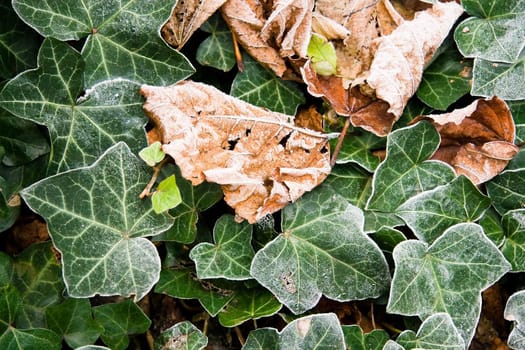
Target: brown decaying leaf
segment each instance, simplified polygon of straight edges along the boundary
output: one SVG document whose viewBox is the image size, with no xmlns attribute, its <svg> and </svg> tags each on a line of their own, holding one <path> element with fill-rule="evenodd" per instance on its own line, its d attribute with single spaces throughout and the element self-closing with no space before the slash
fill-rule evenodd
<svg viewBox="0 0 525 350">
<path fill-rule="evenodd" d="M 268 214 L 282 209 L 286 204 L 299 198 L 303 193 L 312 189 L 324 180 L 331 170 L 328 139 L 321 133 L 293 125 L 293 117 L 254 106 L 228 95 L 209 85 L 188 81 L 167 87 L 141 86 L 141 93 L 146 97 L 145 110 L 162 135 L 163 150 L 173 158 L 181 170 L 182 175 L 196 185 L 206 180 L 220 184 L 225 195 L 225 201 L 235 209 L 238 219 L 243 218 L 253 223 Z"/>
<path fill-rule="evenodd" d="M 174 7 L 169 18 L 161 29 L 162 36 L 169 44 L 179 49 L 181 49 L 195 31 L 215 12 L 223 5 L 226 0 L 179 0 Z"/>
<path fill-rule="evenodd" d="M 446 114 L 422 116 L 415 118 L 414 122 L 423 119 L 431 121 L 438 131 L 441 137 L 440 147 L 431 158 L 443 161 L 451 165 L 458 175 L 462 174 L 468 177 L 476 184 L 484 183 L 500 173 L 520 149 L 514 144 L 515 126 L 510 110 L 504 101 L 497 97 L 490 99 L 478 99 L 468 106 Z"/>
</svg>

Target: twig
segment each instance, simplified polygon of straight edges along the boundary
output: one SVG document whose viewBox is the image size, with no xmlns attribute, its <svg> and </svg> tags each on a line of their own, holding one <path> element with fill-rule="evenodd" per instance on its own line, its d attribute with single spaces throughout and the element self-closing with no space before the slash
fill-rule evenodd
<svg viewBox="0 0 525 350">
<path fill-rule="evenodd" d="M 159 174 L 162 167 L 166 162 L 168 158 L 163 159 L 160 163 L 153 167 L 154 172 L 150 180 L 144 189 L 139 196 L 140 200 L 147 196 L 151 196 L 151 190 L 157 179 Z"/>
<path fill-rule="evenodd" d="M 335 165 L 337 158 L 342 146 L 343 141 L 347 133 L 350 126 L 350 117 L 346 117 L 345 123 L 341 132 L 338 138 L 337 144 L 336 145 L 332 154 L 332 157 L 330 162 L 331 168 Z"/>
<path fill-rule="evenodd" d="M 244 346 L 245 342 L 245 340 L 239 327 L 235 327 L 234 329 L 237 337 L 241 346 Z"/>
</svg>

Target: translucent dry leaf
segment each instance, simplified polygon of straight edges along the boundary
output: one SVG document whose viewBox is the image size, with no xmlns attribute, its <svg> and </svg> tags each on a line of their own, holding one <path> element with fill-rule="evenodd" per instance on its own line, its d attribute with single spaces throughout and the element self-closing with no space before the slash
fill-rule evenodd
<svg viewBox="0 0 525 350">
<path fill-rule="evenodd" d="M 225 194 L 225 201 L 234 208 L 238 217 L 253 223 L 268 214 L 279 210 L 322 182 L 330 172 L 328 140 L 322 133 L 292 125 L 293 117 L 254 106 L 228 95 L 209 85 L 188 81 L 167 87 L 142 86 L 141 93 L 148 99 L 143 107 L 162 134 L 163 150 L 172 157 L 180 168 L 182 175 L 196 185 L 206 180 L 220 184 Z"/>
</svg>

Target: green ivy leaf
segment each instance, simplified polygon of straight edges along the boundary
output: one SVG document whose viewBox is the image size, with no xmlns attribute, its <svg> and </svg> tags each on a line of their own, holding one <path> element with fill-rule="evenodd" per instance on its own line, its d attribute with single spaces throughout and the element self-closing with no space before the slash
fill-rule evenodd
<svg viewBox="0 0 525 350">
<path fill-rule="evenodd" d="M 446 313 L 436 313 L 425 320 L 421 325 L 417 333 L 410 330 L 404 331 L 397 337 L 396 342 L 403 346 L 404 349 L 409 350 L 416 349 L 427 350 L 461 350 L 465 349 L 465 341 L 464 341 L 450 316 Z"/>
<path fill-rule="evenodd" d="M 46 178 L 22 191 L 22 196 L 31 208 L 46 219 L 53 242 L 62 255 L 63 275 L 70 297 L 90 297 L 96 294 L 107 295 L 134 295 L 137 300 L 142 298 L 158 280 L 160 269 L 160 259 L 156 249 L 151 242 L 143 237 L 157 234 L 167 229 L 172 223 L 172 219 L 165 215 L 157 215 L 153 213 L 150 202 L 140 200 L 138 196 L 150 178 L 146 165 L 132 154 L 129 148 L 123 143 L 119 143 L 106 151 L 92 166 L 78 169 Z"/>
<path fill-rule="evenodd" d="M 205 348 L 208 342 L 207 336 L 205 335 L 189 321 L 184 321 L 179 323 L 178 323 L 164 331 L 161 334 L 155 341 L 155 350 L 163 350 L 167 349 L 182 350 L 200 350 Z"/>
<path fill-rule="evenodd" d="M 20 210 L 20 205 L 12 205 L 12 200 L 13 198 L 11 192 L 13 191 L 8 188 L 10 187 L 7 181 L 2 177 L 0 177 L 0 233 L 10 228 L 15 222 L 19 214 Z"/>
<path fill-rule="evenodd" d="M 105 344 L 109 346 L 113 350 L 122 350 L 127 348 L 129 343 L 128 335 L 144 333 L 150 327 L 151 322 L 141 309 L 131 300 L 126 300 L 119 303 L 107 304 L 101 305 L 93 308 L 94 319 L 104 328 L 101 337 Z"/>
<path fill-rule="evenodd" d="M 333 167 L 331 173 L 322 184 L 320 188 L 328 186 L 332 188 L 336 192 L 342 196 L 351 204 L 363 209 L 371 192 L 372 186 L 372 178 L 370 174 L 359 167 L 349 164 L 345 165 L 337 165 Z"/>
<path fill-rule="evenodd" d="M 76 348 L 85 345 L 93 344 L 98 338 L 103 331 L 102 326 L 95 322 L 92 316 L 90 303 L 88 299 L 82 299 L 68 298 L 61 303 L 46 308 L 45 312 L 47 324 L 47 328 L 61 335 L 67 344 L 72 348 Z"/>
<path fill-rule="evenodd" d="M 383 227 L 378 230 L 370 234 L 370 236 L 377 244 L 380 248 L 389 263 L 390 266 L 393 266 L 393 260 L 392 253 L 395 247 L 400 243 L 407 239 L 404 234 L 400 231 L 390 227 Z"/>
<path fill-rule="evenodd" d="M 324 76 L 328 76 L 337 74 L 337 58 L 335 49 L 333 43 L 327 40 L 327 39 L 320 35 L 313 33 L 310 38 L 307 50 L 307 55 L 311 60 L 314 71 L 319 74 Z"/>
<path fill-rule="evenodd" d="M 274 294 L 280 302 L 284 304 L 295 314 L 301 313 L 315 306 L 322 294 L 333 300 L 343 301 L 378 297 L 385 292 L 390 280 L 386 260 L 376 245 L 363 231 L 364 218 L 360 209 L 349 204 L 340 196 L 327 188 L 322 191 L 314 191 L 305 195 L 293 204 L 286 207 L 282 213 L 282 234 L 256 253 L 251 266 L 251 274 L 260 283 Z"/>
<path fill-rule="evenodd" d="M 511 264 L 513 272 L 518 272 L 525 271 L 525 209 L 519 209 L 507 212 L 502 219 L 502 223 L 505 234 L 505 240 L 503 245 L 501 248 L 502 253 Z"/>
<path fill-rule="evenodd" d="M 524 322 L 525 318 L 525 291 L 522 290 L 511 295 L 508 300 L 504 312 L 504 318 L 509 321 L 514 321 L 514 326 L 508 338 L 507 344 L 513 349 L 523 349 L 525 346 L 525 326 Z"/>
<path fill-rule="evenodd" d="M 383 330 L 374 330 L 364 335 L 362 328 L 357 325 L 348 325 L 350 326 L 343 325 L 342 329 L 344 336 L 346 347 L 347 349 L 356 350 L 382 350 L 384 345 L 388 340 L 390 338 L 387 332 Z"/>
<path fill-rule="evenodd" d="M 166 155 L 162 150 L 162 145 L 158 140 L 150 145 L 142 149 L 138 154 L 141 159 L 145 161 L 148 166 L 152 167 L 164 159 Z"/>
<path fill-rule="evenodd" d="M 194 272 L 187 268 L 185 269 L 162 269 L 159 281 L 155 288 L 155 293 L 163 293 L 176 298 L 185 299 L 198 299 L 200 303 L 204 308 L 212 317 L 217 315 L 224 307 L 227 304 L 231 301 L 234 296 L 232 291 L 220 288 L 210 282 L 199 280 Z"/>
<path fill-rule="evenodd" d="M 21 330 L 14 328 L 10 328 L 5 333 L 0 336 L 0 349 L 17 350 L 39 350 L 43 349 L 50 350 L 57 350 L 61 349 L 61 337 L 57 334 L 50 330 L 41 328 L 33 329 Z"/>
<path fill-rule="evenodd" d="M 234 66 L 236 62 L 234 52 L 232 34 L 219 13 L 215 13 L 199 28 L 204 31 L 210 33 L 210 36 L 203 41 L 199 46 L 196 53 L 196 59 L 201 65 L 208 66 L 221 70 L 225 72 L 230 71 Z"/>
<path fill-rule="evenodd" d="M 501 222 L 501 218 L 497 212 L 491 206 L 483 215 L 480 219 L 479 222 L 488 238 L 492 240 L 496 246 L 500 247 L 504 243 L 505 236 Z"/>
<path fill-rule="evenodd" d="M 167 178 L 161 181 L 153 194 L 151 199 L 152 203 L 153 210 L 158 214 L 165 212 L 170 209 L 174 208 L 182 202 L 182 200 L 180 192 L 176 182 L 175 175 L 172 175 Z"/>
<path fill-rule="evenodd" d="M 36 32 L 23 23 L 11 7 L 11 3 L 7 1 L 0 3 L 0 78 L 7 79 L 26 69 L 36 66 L 36 56 L 40 42 L 40 39 Z"/>
<path fill-rule="evenodd" d="M 386 312 L 396 313 L 404 315 L 417 315 L 423 319 L 437 312 L 448 312 L 467 345 L 471 342 L 481 310 L 481 292 L 510 270 L 510 265 L 496 247 L 484 234 L 479 224 L 463 223 L 454 226 L 448 229 L 430 245 L 420 241 L 410 240 L 398 244 L 394 250 L 393 254 L 396 267 L 394 274 Z"/>
<path fill-rule="evenodd" d="M 112 350 L 109 348 L 104 346 L 92 345 L 88 345 L 80 347 L 79 347 L 74 350 Z"/>
<path fill-rule="evenodd" d="M 514 120 L 516 131 L 516 138 L 515 142 L 520 143 L 525 141 L 525 100 L 518 101 L 506 101 L 511 111 Z"/>
<path fill-rule="evenodd" d="M 525 98 L 525 81 L 523 77 L 525 74 L 525 58 L 512 63 L 497 63 L 476 58 L 474 62 L 473 81 L 471 95 L 489 97 L 496 95 L 507 100 L 519 100 Z"/>
<path fill-rule="evenodd" d="M 504 171 L 490 181 L 486 185 L 488 196 L 491 198 L 493 206 L 497 210 L 499 214 L 503 215 L 510 210 L 523 208 L 525 203 L 525 167 L 520 167 L 522 168 L 508 170 Z"/>
<path fill-rule="evenodd" d="M 298 105 L 305 103 L 305 98 L 301 90 L 297 84 L 293 82 L 280 79 L 272 72 L 263 67 L 247 55 L 243 56 L 245 70 L 237 74 L 232 84 L 230 93 L 231 95 L 254 105 L 267 108 L 273 111 L 291 115 L 295 115 Z"/>
<path fill-rule="evenodd" d="M 440 138 L 437 131 L 429 122 L 423 121 L 414 125 L 393 131 L 388 137 L 387 144 L 387 155 L 374 174 L 372 194 L 367 204 L 367 209 L 377 210 L 387 212 L 394 212 L 397 207 L 411 197 L 419 193 L 450 182 L 455 176 L 453 169 L 444 163 L 439 161 L 426 160 L 438 149 Z"/>
<path fill-rule="evenodd" d="M 411 198 L 399 207 L 396 212 L 407 224 L 418 238 L 427 242 L 431 243 L 438 237 L 448 228 L 456 224 L 464 222 L 474 222 L 480 219 L 483 214 L 490 206 L 491 202 L 489 198 L 483 195 L 473 183 L 469 179 L 464 176 L 459 176 L 451 182 L 445 185 L 439 186 L 432 190 L 421 193 Z"/>
<path fill-rule="evenodd" d="M 146 144 L 144 128 L 146 119 L 142 110 L 142 99 L 138 93 L 136 85 L 128 81 L 118 79 L 101 83 L 88 90 L 79 98 L 82 88 L 82 74 L 84 65 L 78 53 L 66 44 L 52 39 L 45 39 L 38 56 L 39 69 L 24 72 L 8 82 L 0 94 L 0 105 L 17 116 L 48 127 L 53 151 L 51 157 L 48 172 L 50 174 L 88 165 L 98 158 L 108 147 L 119 141 L 129 142 L 136 153 Z"/>
<path fill-rule="evenodd" d="M 323 349 L 346 350 L 343 334 L 336 315 L 329 312 L 329 314 L 316 314 L 303 317 L 295 320 L 291 322 L 279 332 L 272 328 L 263 328 L 251 331 L 242 350 L 285 349 L 299 349 L 304 350 Z"/>
<path fill-rule="evenodd" d="M 6 332 L 15 321 L 20 310 L 22 306 L 22 302 L 20 294 L 17 288 L 10 284 L 5 284 L 0 287 L 0 334 Z"/>
<path fill-rule="evenodd" d="M 368 171 L 373 172 L 381 162 L 380 158 L 372 153 L 372 150 L 384 148 L 385 142 L 385 138 L 380 138 L 369 132 L 362 130 L 356 132 L 346 136 L 342 144 L 340 152 L 337 158 L 337 164 L 343 164 L 351 162 L 356 163 Z M 337 138 L 330 143 L 333 148 L 337 142 Z"/>
<path fill-rule="evenodd" d="M 187 77 L 193 73 L 194 69 L 186 58 L 178 52 L 168 47 L 159 35 L 159 29 L 168 17 L 173 6 L 173 0 L 153 0 L 145 2 L 137 0 L 109 0 L 101 2 L 97 0 L 88 0 L 81 3 L 72 3 L 67 6 L 52 0 L 13 0 L 13 7 L 20 17 L 45 37 L 51 37 L 64 41 L 87 38 L 81 53 L 86 63 L 86 71 L 84 78 L 87 86 L 118 77 L 152 85 L 163 85 L 172 84 Z"/>
<path fill-rule="evenodd" d="M 237 292 L 231 302 L 219 313 L 218 317 L 220 324 L 226 327 L 235 327 L 249 320 L 255 320 L 264 317 L 272 316 L 282 308 L 282 304 L 278 302 L 272 293 L 261 288 L 255 288 L 251 289 L 244 289 Z"/>
<path fill-rule="evenodd" d="M 250 279 L 250 265 L 255 253 L 251 245 L 252 233 L 252 226 L 246 222 L 240 223 L 236 223 L 232 215 L 224 215 L 216 221 L 213 231 L 214 244 L 204 242 L 197 245 L 190 251 L 190 258 L 195 262 L 197 275 L 200 279 L 217 278 L 223 278 L 231 280 L 241 280 Z"/>
</svg>

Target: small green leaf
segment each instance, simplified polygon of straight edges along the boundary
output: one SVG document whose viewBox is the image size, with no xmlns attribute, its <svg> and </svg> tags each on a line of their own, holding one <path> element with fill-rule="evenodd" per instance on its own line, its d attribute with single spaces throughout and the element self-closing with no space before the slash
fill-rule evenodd
<svg viewBox="0 0 525 350">
<path fill-rule="evenodd" d="M 337 74 L 337 58 L 335 49 L 332 42 L 327 41 L 323 36 L 313 33 L 311 36 L 309 44 L 307 50 L 307 55 L 311 60 L 314 71 L 319 74 L 324 76 L 328 76 Z"/>
<path fill-rule="evenodd" d="M 22 307 L 22 303 L 21 296 L 17 288 L 11 284 L 7 284 L 0 287 L 0 334 L 6 332 L 10 326 L 10 325 L 14 324 L 18 314 Z"/>
<path fill-rule="evenodd" d="M 479 222 L 488 238 L 493 241 L 496 246 L 500 247 L 504 243 L 505 236 L 501 222 L 501 218 L 497 212 L 495 211 L 493 207 L 490 207 L 483 215 L 480 219 Z"/>
<path fill-rule="evenodd" d="M 44 349 L 49 350 L 58 350 L 62 348 L 61 337 L 51 330 L 41 328 L 22 330 L 14 328 L 10 328 L 0 336 L 0 348 L 10 350 L 40 350 Z"/>
<path fill-rule="evenodd" d="M 252 289 L 238 291 L 231 302 L 219 313 L 218 317 L 220 324 L 226 327 L 235 327 L 249 320 L 255 320 L 264 317 L 272 316 L 282 308 L 282 304 L 278 302 L 272 293 L 261 288 L 254 288 Z"/>
<path fill-rule="evenodd" d="M 423 192 L 411 198 L 399 207 L 396 212 L 407 224 L 418 238 L 427 242 L 431 243 L 448 228 L 456 224 L 464 222 L 474 222 L 480 219 L 482 215 L 490 206 L 491 202 L 489 198 L 483 195 L 471 181 L 464 176 L 459 176 L 451 182 L 445 185 L 439 186 L 432 190 Z"/>
<path fill-rule="evenodd" d="M 190 321 L 184 321 L 174 325 L 161 333 L 159 337 L 155 341 L 155 350 L 165 350 L 169 349 L 178 350 L 200 350 L 205 348 L 208 342 L 207 337 L 196 327 Z"/>
<path fill-rule="evenodd" d="M 176 182 L 175 175 L 172 175 L 167 178 L 161 181 L 152 196 L 152 206 L 155 213 L 159 214 L 164 212 L 170 209 L 174 208 L 182 202 L 182 200 L 180 192 Z"/>
<path fill-rule="evenodd" d="M 267 108 L 273 111 L 291 115 L 295 115 L 298 106 L 305 102 L 305 98 L 297 83 L 290 81 L 285 81 L 274 75 L 274 73 L 264 68 L 247 55 L 243 56 L 245 68 L 244 72 L 239 72 L 236 76 L 232 84 L 230 93 L 231 95 L 254 105 Z"/>
<path fill-rule="evenodd" d="M 76 348 L 85 345 L 93 344 L 98 338 L 103 331 L 102 326 L 95 322 L 92 315 L 90 303 L 88 299 L 82 299 L 68 298 L 61 303 L 49 307 L 45 309 L 47 327 L 63 337 L 67 344 L 72 348 Z"/>
<path fill-rule="evenodd" d="M 387 332 L 383 330 L 374 330 L 364 335 L 362 328 L 357 325 L 353 325 L 347 326 L 343 324 L 342 329 L 344 336 L 347 349 L 356 350 L 382 350 L 384 345 L 388 340 L 390 338 Z"/>
<path fill-rule="evenodd" d="M 411 197 L 419 193 L 450 182 L 455 176 L 453 169 L 444 163 L 439 161 L 426 160 L 438 149 L 440 137 L 436 129 L 429 122 L 423 121 L 414 125 L 393 131 L 388 137 L 386 158 L 380 165 L 374 175 L 373 184 L 373 192 L 367 204 L 367 209 L 377 210 L 387 212 L 394 212 L 397 207 Z"/>
<path fill-rule="evenodd" d="M 142 149 L 138 154 L 141 159 L 145 161 L 148 166 L 152 167 L 164 159 L 166 155 L 162 150 L 162 145 L 158 140 L 150 145 Z"/>
<path fill-rule="evenodd" d="M 507 212 L 502 219 L 502 223 L 506 237 L 503 245 L 501 248 L 502 253 L 511 264 L 513 272 L 518 272 L 525 271 L 525 209 L 520 209 Z"/>
<path fill-rule="evenodd" d="M 200 243 L 193 248 L 190 253 L 190 258 L 195 261 L 197 274 L 200 279 L 215 278 L 223 278 L 231 280 L 241 280 L 250 279 L 250 265 L 255 253 L 251 245 L 252 233 L 252 226 L 246 222 L 240 223 L 236 223 L 232 215 L 224 215 L 218 219 L 214 226 L 213 233 L 214 244 L 206 243 Z"/>
<path fill-rule="evenodd" d="M 390 280 L 386 260 L 376 245 L 363 231 L 364 218 L 360 209 L 351 205 L 329 188 L 318 190 L 306 194 L 293 204 L 286 207 L 282 213 L 282 234 L 256 253 L 251 266 L 251 273 L 254 278 L 271 292 L 296 315 L 315 306 L 322 294 L 333 300 L 343 301 L 378 297 L 385 292 Z"/>
<path fill-rule="evenodd" d="M 525 167 L 522 168 L 507 170 L 501 173 L 486 184 L 487 192 L 488 195 L 491 199 L 494 207 L 500 215 L 503 215 L 510 210 L 523 208 L 525 204 Z"/>
<path fill-rule="evenodd" d="M 504 312 L 504 318 L 509 321 L 514 321 L 514 326 L 508 338 L 507 344 L 513 349 L 523 349 L 525 346 L 525 311 L 525 291 L 522 290 L 511 295 L 508 300 Z"/>
<path fill-rule="evenodd" d="M 497 281 L 502 276 L 510 270 L 510 265 L 497 248 L 484 234 L 479 225 L 470 223 L 462 223 L 448 229 L 430 245 L 420 241 L 410 240 L 398 244 L 394 250 L 393 254 L 396 267 L 394 273 L 386 312 L 396 313 L 404 315 L 417 315 L 423 319 L 437 312 L 448 312 L 467 345 L 471 342 L 481 310 L 481 292 Z"/>
<path fill-rule="evenodd" d="M 94 319 L 103 326 L 103 332 L 101 337 L 105 344 L 109 346 L 113 350 L 122 350 L 127 348 L 129 343 L 128 335 L 144 333 L 150 327 L 151 322 L 141 309 L 131 300 L 126 300 L 119 303 L 107 304 L 101 305 L 93 308 Z"/>
<path fill-rule="evenodd" d="M 215 13 L 199 28 L 204 31 L 210 33 L 210 36 L 203 41 L 199 46 L 196 53 L 196 59 L 201 65 L 210 66 L 225 72 L 230 71 L 234 66 L 236 62 L 234 52 L 232 34 L 219 13 Z"/>
<path fill-rule="evenodd" d="M 55 246 L 62 254 L 63 275 L 70 297 L 89 297 L 96 294 L 107 295 L 134 295 L 136 299 L 140 299 L 149 292 L 153 285 L 157 282 L 160 270 L 160 259 L 154 245 L 144 237 L 157 234 L 169 228 L 173 221 L 166 215 L 156 215 L 151 208 L 151 204 L 137 197 L 149 181 L 149 168 L 140 160 L 134 156 L 125 143 L 120 143 L 108 149 L 92 166 L 70 171 L 47 178 L 27 188 L 22 192 L 22 196 L 31 208 L 46 219 L 51 237 Z"/>
<path fill-rule="evenodd" d="M 446 313 L 436 313 L 426 319 L 421 325 L 417 333 L 417 334 L 410 330 L 402 332 L 397 338 L 396 342 L 403 346 L 407 350 L 417 349 L 440 350 L 461 350 L 465 349 L 465 341 L 464 341 L 450 316 Z"/>
<path fill-rule="evenodd" d="M 347 135 L 343 141 L 340 152 L 337 158 L 337 164 L 343 164 L 351 162 L 356 163 L 368 171 L 373 172 L 381 162 L 380 158 L 372 153 L 375 150 L 384 148 L 385 142 L 385 138 L 380 138 L 369 132 L 362 130 L 360 130 Z M 337 142 L 337 138 L 330 143 L 333 148 Z"/>
</svg>

